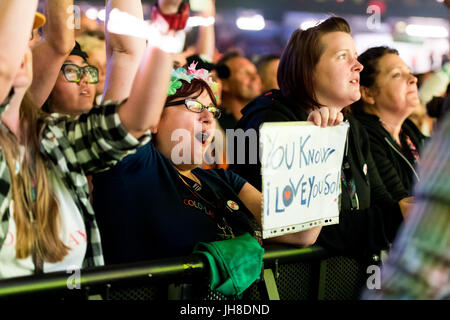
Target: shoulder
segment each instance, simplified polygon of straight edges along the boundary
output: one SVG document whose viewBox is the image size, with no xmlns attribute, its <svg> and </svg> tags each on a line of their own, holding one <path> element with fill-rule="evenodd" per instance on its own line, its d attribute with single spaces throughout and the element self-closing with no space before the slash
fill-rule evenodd
<svg viewBox="0 0 450 320">
<path fill-rule="evenodd" d="M 291 106 L 288 105 L 284 100 L 279 90 L 272 90 L 256 98 L 243 108 L 242 112 L 243 116 L 239 121 L 236 128 L 246 129 L 251 128 L 258 129 L 261 124 L 265 122 L 291 121 L 302 120 L 298 118 L 293 111 Z"/>
</svg>

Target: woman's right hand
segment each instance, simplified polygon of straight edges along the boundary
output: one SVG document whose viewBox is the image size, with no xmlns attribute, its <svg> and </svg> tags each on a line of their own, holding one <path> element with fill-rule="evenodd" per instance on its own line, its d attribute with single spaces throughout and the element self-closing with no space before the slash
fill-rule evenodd
<svg viewBox="0 0 450 320">
<path fill-rule="evenodd" d="M 402 199 L 398 202 L 404 219 L 406 220 L 407 219 L 412 208 L 415 203 L 414 197 L 407 197 Z"/>
<path fill-rule="evenodd" d="M 312 121 L 315 125 L 323 127 L 339 125 L 344 119 L 343 115 L 339 108 L 329 107 L 321 107 L 320 109 L 311 111 L 308 116 L 307 121 Z"/>
</svg>

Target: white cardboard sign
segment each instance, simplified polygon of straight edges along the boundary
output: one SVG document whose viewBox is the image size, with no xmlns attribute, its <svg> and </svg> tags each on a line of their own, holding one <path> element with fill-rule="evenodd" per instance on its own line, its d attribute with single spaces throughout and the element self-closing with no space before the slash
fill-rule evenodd
<svg viewBox="0 0 450 320">
<path fill-rule="evenodd" d="M 314 227 L 339 223 L 339 217 L 341 186 L 341 169 L 349 124 L 345 122 L 338 126 L 323 128 L 314 125 L 310 122 L 282 122 L 272 123 L 268 122 L 263 124 L 260 129 L 261 166 L 262 182 L 263 204 L 262 220 L 263 238 L 268 238 L 309 229 Z"/>
</svg>

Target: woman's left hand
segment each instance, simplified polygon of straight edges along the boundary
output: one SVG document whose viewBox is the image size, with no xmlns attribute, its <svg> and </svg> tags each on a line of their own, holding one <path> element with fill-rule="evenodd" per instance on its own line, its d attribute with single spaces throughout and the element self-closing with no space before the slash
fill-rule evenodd
<svg viewBox="0 0 450 320">
<path fill-rule="evenodd" d="M 329 107 L 322 107 L 318 110 L 315 110 L 309 113 L 307 121 L 312 121 L 315 125 L 323 127 L 339 125 L 344 119 L 343 115 L 340 109 Z"/>
</svg>

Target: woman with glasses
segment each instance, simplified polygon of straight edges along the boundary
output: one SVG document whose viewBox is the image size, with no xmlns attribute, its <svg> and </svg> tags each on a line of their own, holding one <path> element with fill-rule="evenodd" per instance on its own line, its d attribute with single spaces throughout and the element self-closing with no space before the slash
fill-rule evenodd
<svg viewBox="0 0 450 320">
<path fill-rule="evenodd" d="M 128 156 L 110 170 L 94 175 L 93 180 L 94 185 L 93 200 L 102 239 L 106 263 L 111 264 L 141 261 L 173 256 L 181 256 L 190 254 L 196 243 L 229 239 L 247 232 L 261 242 L 260 220 L 262 200 L 261 193 L 240 177 L 232 172 L 220 169 L 200 169 L 207 148 L 212 142 L 216 124 L 215 119 L 221 116 L 214 93 L 216 85 L 210 78 L 209 73 L 205 69 L 196 70 L 193 64 L 188 70 L 182 69 L 173 70 L 167 99 L 158 125 L 152 132 L 152 143 L 139 149 L 135 154 Z M 274 241 L 291 243 L 300 246 L 306 246 L 314 242 L 321 228 L 315 229 L 275 238 Z"/>
<path fill-rule="evenodd" d="M 94 105 L 96 86 L 99 80 L 99 71 L 95 66 L 89 65 L 87 61 L 88 55 L 83 51 L 77 42 L 74 48 L 64 62 L 62 66 L 54 87 L 49 97 L 43 107 L 43 110 L 50 113 L 57 113 L 73 115 L 77 115 L 90 110 Z"/>
</svg>

